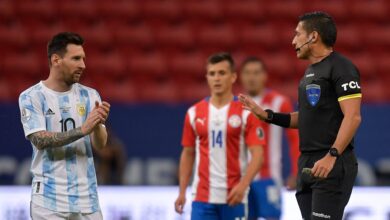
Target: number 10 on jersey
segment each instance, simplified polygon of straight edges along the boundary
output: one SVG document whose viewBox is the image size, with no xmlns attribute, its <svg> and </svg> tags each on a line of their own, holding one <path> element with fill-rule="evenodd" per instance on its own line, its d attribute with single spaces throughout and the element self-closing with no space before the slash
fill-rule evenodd
<svg viewBox="0 0 390 220">
<path fill-rule="evenodd" d="M 215 131 L 216 130 L 212 130 L 212 147 L 216 147 L 217 146 L 221 148 L 222 148 L 223 145 L 222 132 L 221 130 Z"/>
</svg>

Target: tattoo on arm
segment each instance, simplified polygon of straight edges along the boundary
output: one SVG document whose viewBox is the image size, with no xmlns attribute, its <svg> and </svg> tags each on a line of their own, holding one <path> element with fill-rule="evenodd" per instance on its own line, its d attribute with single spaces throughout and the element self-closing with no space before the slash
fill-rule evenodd
<svg viewBox="0 0 390 220">
<path fill-rule="evenodd" d="M 75 141 L 83 137 L 84 136 L 82 132 L 81 131 L 81 127 L 77 127 L 79 128 L 74 129 L 64 132 L 54 132 L 42 131 L 34 133 L 28 136 L 28 139 L 39 149 L 51 148 L 60 147 L 66 145 Z"/>
</svg>

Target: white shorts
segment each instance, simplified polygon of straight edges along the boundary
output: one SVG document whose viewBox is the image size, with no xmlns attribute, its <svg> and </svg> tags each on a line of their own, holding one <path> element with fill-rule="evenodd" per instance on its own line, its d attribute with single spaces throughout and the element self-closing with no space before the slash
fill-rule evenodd
<svg viewBox="0 0 390 220">
<path fill-rule="evenodd" d="M 103 217 L 101 211 L 96 212 L 92 213 L 80 213 L 60 212 L 55 212 L 37 205 L 31 202 L 30 205 L 30 213 L 32 220 L 103 220 Z"/>
</svg>

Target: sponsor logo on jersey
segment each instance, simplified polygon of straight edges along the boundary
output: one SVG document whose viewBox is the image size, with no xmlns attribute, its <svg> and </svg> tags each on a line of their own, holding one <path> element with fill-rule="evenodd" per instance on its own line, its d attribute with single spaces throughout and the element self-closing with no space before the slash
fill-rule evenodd
<svg viewBox="0 0 390 220">
<path fill-rule="evenodd" d="M 86 105 L 83 103 L 78 103 L 76 106 L 77 111 L 80 116 L 84 116 L 86 113 Z"/>
<path fill-rule="evenodd" d="M 68 113 L 71 108 L 72 107 L 67 106 L 64 106 L 60 107 L 60 108 L 63 114 L 64 113 Z"/>
<path fill-rule="evenodd" d="M 197 117 L 196 122 L 202 124 L 204 127 L 205 118 L 198 118 Z"/>
<path fill-rule="evenodd" d="M 316 74 L 312 73 L 308 73 L 306 76 L 306 78 L 312 77 Z"/>
<path fill-rule="evenodd" d="M 318 102 L 320 100 L 321 92 L 321 87 L 319 85 L 315 84 L 310 84 L 306 86 L 306 91 L 307 99 L 311 106 L 315 106 Z"/>
<path fill-rule="evenodd" d="M 236 128 L 240 126 L 241 126 L 241 117 L 237 115 L 233 115 L 229 117 L 228 122 L 231 127 Z"/>
<path fill-rule="evenodd" d="M 349 89 L 360 89 L 360 87 L 358 83 L 359 82 L 353 81 L 348 82 L 350 83 L 345 83 L 340 86 L 342 87 L 344 91 L 347 91 Z"/>
<path fill-rule="evenodd" d="M 26 122 L 30 120 L 31 118 L 31 114 L 30 110 L 26 109 L 28 108 L 23 108 L 21 112 L 21 118 L 23 122 Z"/>
<path fill-rule="evenodd" d="M 262 127 L 257 127 L 256 132 L 257 135 L 259 139 L 263 139 L 264 137 L 264 131 Z"/>
<path fill-rule="evenodd" d="M 56 114 L 50 109 L 50 108 L 46 111 L 45 115 L 48 116 Z"/>
</svg>

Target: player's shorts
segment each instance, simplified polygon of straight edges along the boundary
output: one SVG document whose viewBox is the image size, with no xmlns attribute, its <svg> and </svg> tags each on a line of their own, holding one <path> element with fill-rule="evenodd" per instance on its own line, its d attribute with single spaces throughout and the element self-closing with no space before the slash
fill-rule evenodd
<svg viewBox="0 0 390 220">
<path fill-rule="evenodd" d="M 226 204 L 214 204 L 194 201 L 192 204 L 191 219 L 192 220 L 244 220 L 245 218 L 245 208 L 244 204 L 240 204 L 235 206 L 230 206 Z"/>
<path fill-rule="evenodd" d="M 305 219 L 320 220 L 327 219 L 342 220 L 344 209 L 349 200 L 357 173 L 358 164 L 352 149 L 346 149 L 340 157 L 336 161 L 333 168 L 326 179 L 315 178 L 309 173 L 302 172 L 302 168 L 312 168 L 315 162 L 322 158 L 328 152 L 302 153 L 299 159 L 298 168 L 299 167 L 296 198 L 301 211 L 302 217 Z"/>
<path fill-rule="evenodd" d="M 263 179 L 257 180 L 251 183 L 248 198 L 248 207 L 249 211 L 248 216 L 249 219 L 258 219 L 259 217 L 268 218 L 280 218 L 281 214 L 281 193 L 279 188 L 273 179 Z"/>
<path fill-rule="evenodd" d="M 92 213 L 73 213 L 59 212 L 55 212 L 37 205 L 31 202 L 30 205 L 30 213 L 32 220 L 103 220 L 103 217 L 101 211 L 96 212 Z"/>
</svg>

